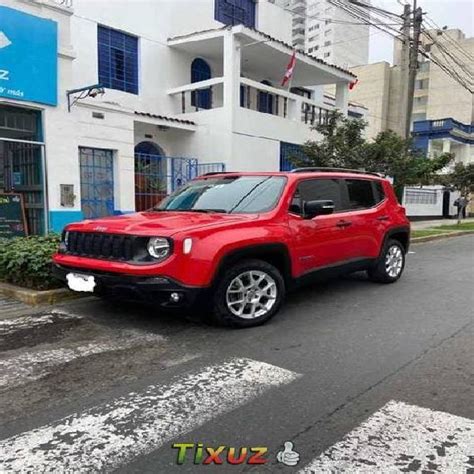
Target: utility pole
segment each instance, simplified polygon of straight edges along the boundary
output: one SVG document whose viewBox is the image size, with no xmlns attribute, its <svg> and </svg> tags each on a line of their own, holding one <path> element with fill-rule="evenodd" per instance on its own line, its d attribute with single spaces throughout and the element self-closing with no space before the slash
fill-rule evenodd
<svg viewBox="0 0 474 474">
<path fill-rule="evenodd" d="M 421 33 L 421 29 L 423 18 L 423 13 L 421 7 L 417 7 L 417 0 L 413 0 L 413 34 L 412 43 L 410 48 L 409 63 L 408 88 L 406 121 L 405 126 L 405 134 L 406 138 L 410 138 L 411 127 L 411 123 L 413 107 L 416 76 L 419 65 L 418 61 L 419 51 L 419 45 Z"/>
<path fill-rule="evenodd" d="M 409 4 L 405 4 L 402 17 L 403 21 L 402 31 L 402 45 L 400 63 L 400 103 L 399 107 L 400 113 L 400 131 L 404 134 L 404 138 L 408 138 L 410 131 L 407 126 L 411 121 L 411 114 L 407 111 L 412 110 L 413 104 L 413 99 L 409 101 L 410 93 L 410 79 L 411 49 L 411 10 Z"/>
</svg>

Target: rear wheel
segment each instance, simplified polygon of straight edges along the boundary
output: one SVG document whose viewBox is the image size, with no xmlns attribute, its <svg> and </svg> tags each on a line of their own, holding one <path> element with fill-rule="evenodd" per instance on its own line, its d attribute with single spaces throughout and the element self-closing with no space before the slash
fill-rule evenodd
<svg viewBox="0 0 474 474">
<path fill-rule="evenodd" d="M 251 259 L 240 262 L 228 269 L 221 277 L 215 289 L 213 303 L 213 309 L 214 319 L 221 324 L 234 327 L 250 327 L 262 324 L 274 316 L 279 309 L 285 297 L 285 285 L 281 273 L 272 265 L 264 261 Z"/>
<path fill-rule="evenodd" d="M 398 280 L 402 275 L 405 265 L 405 250 L 402 244 L 398 240 L 390 239 L 386 243 L 382 252 L 379 258 L 373 267 L 368 270 L 369 278 L 373 281 L 384 283 L 392 283 Z"/>
</svg>

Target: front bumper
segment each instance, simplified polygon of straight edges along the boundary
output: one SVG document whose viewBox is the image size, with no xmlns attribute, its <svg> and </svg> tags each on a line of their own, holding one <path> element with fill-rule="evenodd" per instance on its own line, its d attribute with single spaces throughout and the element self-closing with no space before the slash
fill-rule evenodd
<svg viewBox="0 0 474 474">
<path fill-rule="evenodd" d="M 204 287 L 191 287 L 183 285 L 165 276 L 144 277 L 108 272 L 97 271 L 81 268 L 76 268 L 60 265 L 53 263 L 52 270 L 54 276 L 67 284 L 67 274 L 72 273 L 93 276 L 96 283 L 94 294 L 98 296 L 106 296 L 113 299 L 122 300 L 147 302 L 170 308 L 174 308 L 191 307 L 208 289 Z M 178 301 L 171 298 L 172 293 L 180 296 Z"/>
</svg>

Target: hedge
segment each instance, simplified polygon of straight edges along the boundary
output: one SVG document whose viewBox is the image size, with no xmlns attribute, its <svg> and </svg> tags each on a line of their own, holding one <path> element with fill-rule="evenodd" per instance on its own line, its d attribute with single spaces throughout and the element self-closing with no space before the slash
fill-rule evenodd
<svg viewBox="0 0 474 474">
<path fill-rule="evenodd" d="M 18 237 L 11 239 L 0 239 L 0 280 L 27 288 L 42 290 L 57 288 L 62 287 L 61 282 L 54 278 L 51 272 L 51 257 L 56 251 L 60 242 L 60 236 L 55 234 L 51 234 L 45 237 L 41 236 Z"/>
</svg>

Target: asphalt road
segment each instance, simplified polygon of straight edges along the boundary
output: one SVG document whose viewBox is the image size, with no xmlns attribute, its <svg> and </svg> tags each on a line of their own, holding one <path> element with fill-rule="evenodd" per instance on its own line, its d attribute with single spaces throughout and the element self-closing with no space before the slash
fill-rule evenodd
<svg viewBox="0 0 474 474">
<path fill-rule="evenodd" d="M 125 473 L 224 472 L 296 472 L 307 467 L 306 472 L 350 472 L 358 469 L 362 472 L 465 472 L 474 467 L 474 245 L 472 235 L 412 246 L 404 276 L 394 285 L 371 284 L 362 273 L 308 287 L 289 296 L 286 306 L 276 318 L 263 327 L 235 331 L 201 325 L 192 315 L 162 315 L 152 309 L 126 305 L 112 306 L 92 298 L 19 317 L 18 310 L 0 321 L 0 471 L 96 472 L 115 469 Z M 241 447 L 268 447 L 267 463 L 230 465 L 224 461 L 222 465 L 194 464 L 190 449 L 183 465 L 177 465 L 177 450 L 172 443 L 202 443 L 204 447 L 235 446 L 237 458 Z M 277 454 L 288 440 L 294 445 L 279 457 L 290 462 L 299 454 L 299 464 L 290 467 L 277 462 Z"/>
</svg>

